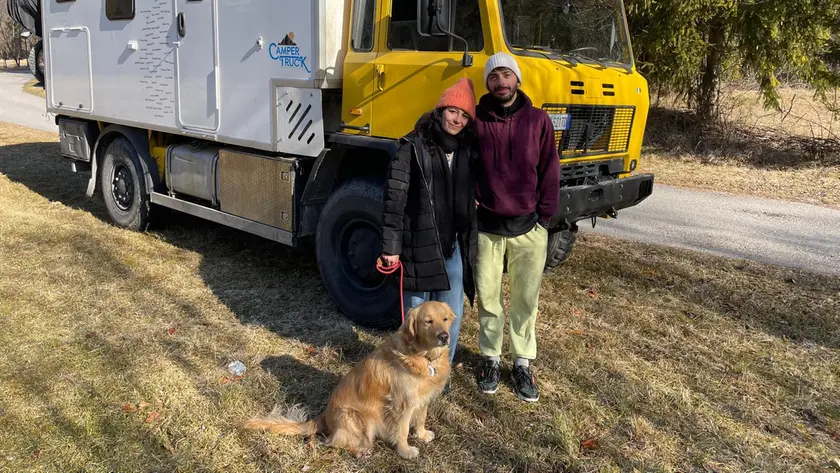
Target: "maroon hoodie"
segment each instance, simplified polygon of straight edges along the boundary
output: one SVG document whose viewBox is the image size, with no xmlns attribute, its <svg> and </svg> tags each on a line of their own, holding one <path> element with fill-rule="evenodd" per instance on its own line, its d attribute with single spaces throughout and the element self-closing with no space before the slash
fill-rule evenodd
<svg viewBox="0 0 840 473">
<path fill-rule="evenodd" d="M 519 108 L 507 117 L 498 101 L 490 93 L 482 96 L 477 107 L 476 120 L 478 131 L 481 166 L 477 176 L 477 197 L 479 204 L 479 226 L 486 232 L 514 235 L 529 232 L 536 221 L 547 221 L 556 213 L 559 197 L 560 172 L 559 157 L 552 124 L 546 112 L 534 107 L 530 99 L 520 90 Z"/>
</svg>

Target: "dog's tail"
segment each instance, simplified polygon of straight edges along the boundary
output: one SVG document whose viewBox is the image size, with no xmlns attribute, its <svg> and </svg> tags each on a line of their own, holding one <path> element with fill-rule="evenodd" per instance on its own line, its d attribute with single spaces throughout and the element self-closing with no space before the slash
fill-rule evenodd
<svg viewBox="0 0 840 473">
<path fill-rule="evenodd" d="M 309 436 L 326 431 L 326 425 L 323 414 L 309 420 L 305 420 L 305 413 L 299 409 L 292 408 L 286 416 L 271 416 L 263 418 L 252 418 L 242 423 L 240 426 L 246 429 L 261 430 L 267 430 L 271 432 L 283 435 L 296 435 Z"/>
</svg>

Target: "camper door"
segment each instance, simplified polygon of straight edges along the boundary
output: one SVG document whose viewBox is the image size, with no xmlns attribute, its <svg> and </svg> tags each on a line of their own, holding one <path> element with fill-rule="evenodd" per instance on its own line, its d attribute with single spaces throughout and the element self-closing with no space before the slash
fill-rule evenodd
<svg viewBox="0 0 840 473">
<path fill-rule="evenodd" d="M 181 128 L 208 131 L 217 131 L 219 124 L 219 80 L 216 7 L 215 0 L 176 0 L 176 11 L 175 26 L 177 31 L 176 54 L 177 96 L 178 121 Z"/>
</svg>

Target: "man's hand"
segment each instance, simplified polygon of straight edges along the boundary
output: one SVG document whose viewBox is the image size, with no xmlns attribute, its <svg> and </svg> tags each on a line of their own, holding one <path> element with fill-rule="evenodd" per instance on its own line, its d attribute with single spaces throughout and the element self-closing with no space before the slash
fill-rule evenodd
<svg viewBox="0 0 840 473">
<path fill-rule="evenodd" d="M 380 257 L 379 260 L 384 267 L 390 267 L 396 265 L 399 261 L 399 255 L 387 255 L 383 253 Z"/>
</svg>

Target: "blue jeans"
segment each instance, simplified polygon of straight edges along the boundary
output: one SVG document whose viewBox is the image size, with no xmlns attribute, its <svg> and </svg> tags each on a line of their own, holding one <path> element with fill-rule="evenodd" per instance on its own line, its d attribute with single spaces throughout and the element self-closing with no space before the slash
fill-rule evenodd
<svg viewBox="0 0 840 473">
<path fill-rule="evenodd" d="M 435 301 L 448 304 L 455 315 L 450 331 L 449 362 L 453 361 L 459 335 L 464 306 L 463 273 L 461 254 L 459 245 L 456 241 L 453 255 L 445 261 L 445 267 L 450 283 L 450 291 L 418 292 L 404 291 L 405 311 L 407 311 L 427 301 Z"/>
</svg>

